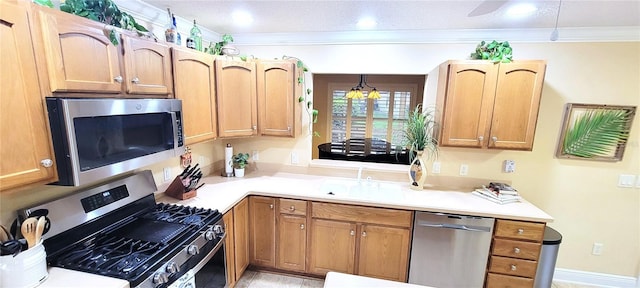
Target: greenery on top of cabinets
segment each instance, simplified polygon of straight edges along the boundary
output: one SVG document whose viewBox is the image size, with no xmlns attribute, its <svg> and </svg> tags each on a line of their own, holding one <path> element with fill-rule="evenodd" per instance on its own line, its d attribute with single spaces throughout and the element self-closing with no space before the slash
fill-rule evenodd
<svg viewBox="0 0 640 288">
<path fill-rule="evenodd" d="M 563 148 L 563 153 L 584 158 L 592 158 L 600 156 L 607 156 L 620 145 L 625 143 L 629 137 L 630 127 L 629 121 L 634 117 L 634 111 L 621 109 L 617 110 L 594 109 L 587 111 L 583 114 L 577 117 L 573 125 L 567 132 L 564 139 Z"/>
<path fill-rule="evenodd" d="M 212 50 L 211 47 L 208 52 L 213 55 L 223 55 L 222 50 L 223 47 L 229 43 L 234 41 L 233 37 L 229 34 L 223 34 L 220 42 L 216 42 Z M 246 56 L 244 60 L 242 61 L 246 61 Z"/>
<path fill-rule="evenodd" d="M 142 35 L 155 38 L 156 37 L 144 27 L 137 23 L 133 17 L 127 13 L 121 11 L 113 1 L 109 0 L 67 0 L 60 4 L 60 10 L 72 14 L 117 27 L 132 31 L 136 31 L 140 35 Z M 112 29 L 109 34 L 110 41 L 115 45 L 119 45 L 119 41 L 115 29 Z"/>
<path fill-rule="evenodd" d="M 476 59 L 489 60 L 495 63 L 501 62 L 504 63 L 508 63 L 512 61 L 512 54 L 513 50 L 508 41 L 500 42 L 494 40 L 489 43 L 482 41 L 477 45 L 475 52 L 471 53 L 471 59 Z"/>
<path fill-rule="evenodd" d="M 298 103 L 305 103 L 305 108 L 309 117 L 309 128 L 310 132 L 313 131 L 312 124 L 317 123 L 318 117 L 318 110 L 313 108 L 313 102 L 307 99 L 311 94 L 312 90 L 306 87 L 306 72 L 308 72 L 308 69 L 301 60 L 295 57 L 287 56 L 286 55 L 282 57 L 285 60 L 292 59 L 296 60 L 296 66 L 298 71 L 297 80 L 297 84 L 303 86 L 303 95 L 298 96 Z M 319 137 L 319 134 L 316 130 L 312 135 Z"/>
<path fill-rule="evenodd" d="M 433 158 L 437 158 L 439 150 L 438 149 L 438 142 L 434 133 L 436 130 L 438 125 L 436 120 L 436 111 L 434 107 L 428 107 L 422 110 L 422 105 L 418 104 L 413 111 L 409 113 L 405 130 L 406 142 L 406 146 L 410 148 L 410 158 L 413 159 L 414 152 L 418 151 L 422 151 L 429 159 Z"/>
</svg>

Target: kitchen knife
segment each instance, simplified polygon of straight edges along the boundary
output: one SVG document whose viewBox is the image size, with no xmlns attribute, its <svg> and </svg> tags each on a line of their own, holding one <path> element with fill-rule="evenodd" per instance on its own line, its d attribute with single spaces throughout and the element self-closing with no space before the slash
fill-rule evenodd
<svg viewBox="0 0 640 288">
<path fill-rule="evenodd" d="M 182 180 L 185 176 L 186 178 L 187 173 L 189 170 L 191 166 L 192 165 L 188 165 L 179 176 Z"/>
</svg>

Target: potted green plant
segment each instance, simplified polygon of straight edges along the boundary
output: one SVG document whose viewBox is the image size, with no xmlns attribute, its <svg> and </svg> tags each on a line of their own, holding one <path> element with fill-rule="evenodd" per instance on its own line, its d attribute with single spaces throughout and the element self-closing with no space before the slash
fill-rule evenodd
<svg viewBox="0 0 640 288">
<path fill-rule="evenodd" d="M 488 43 L 482 40 L 477 46 L 474 52 L 470 55 L 471 59 L 476 59 L 489 60 L 495 63 L 501 62 L 504 63 L 508 63 L 512 61 L 512 54 L 513 50 L 508 41 L 500 42 L 494 40 Z"/>
<path fill-rule="evenodd" d="M 237 177 L 244 177 L 245 172 L 245 168 L 248 163 L 249 154 L 247 153 L 239 153 L 237 154 L 232 156 L 232 161 L 234 169 L 234 175 Z"/>
<path fill-rule="evenodd" d="M 406 145 L 409 149 L 410 161 L 409 176 L 412 189 L 421 190 L 426 180 L 427 172 L 425 162 L 432 158 L 437 158 L 438 152 L 438 144 L 434 133 L 437 129 L 436 114 L 435 107 L 428 107 L 423 109 L 422 105 L 417 105 L 414 110 L 409 113 L 405 130 Z M 414 152 L 416 155 L 414 158 Z"/>
</svg>

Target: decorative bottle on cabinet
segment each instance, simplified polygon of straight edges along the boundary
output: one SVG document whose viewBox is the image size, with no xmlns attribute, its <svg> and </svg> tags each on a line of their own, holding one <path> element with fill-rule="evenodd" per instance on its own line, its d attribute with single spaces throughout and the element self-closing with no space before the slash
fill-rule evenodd
<svg viewBox="0 0 640 288">
<path fill-rule="evenodd" d="M 177 39 L 177 30 L 173 23 L 173 18 L 169 8 L 167 8 L 168 15 L 167 18 L 167 25 L 165 28 L 165 38 L 166 42 L 171 43 L 176 43 Z"/>
<path fill-rule="evenodd" d="M 194 20 L 194 25 L 190 31 L 190 38 L 194 41 L 195 49 L 195 50 L 202 51 L 203 47 L 202 46 L 202 35 L 201 30 L 197 27 L 196 22 L 196 20 Z"/>
<path fill-rule="evenodd" d="M 172 14 L 172 19 L 173 27 L 175 27 L 176 33 L 176 40 L 175 44 L 180 45 L 181 45 L 181 34 L 179 33 L 177 29 L 177 25 L 176 21 L 175 16 L 176 15 Z"/>
<path fill-rule="evenodd" d="M 416 190 L 422 190 L 427 177 L 427 170 L 423 160 L 423 151 L 417 151 L 417 155 L 413 160 L 410 165 L 409 173 L 410 183 L 410 188 Z"/>
</svg>

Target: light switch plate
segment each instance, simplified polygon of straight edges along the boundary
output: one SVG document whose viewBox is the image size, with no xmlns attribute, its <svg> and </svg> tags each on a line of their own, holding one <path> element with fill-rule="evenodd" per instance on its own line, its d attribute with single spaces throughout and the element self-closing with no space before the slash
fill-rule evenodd
<svg viewBox="0 0 640 288">
<path fill-rule="evenodd" d="M 433 174 L 437 174 L 441 173 L 441 162 L 436 161 L 434 162 L 433 163 L 432 168 L 432 172 Z"/>
<path fill-rule="evenodd" d="M 297 152 L 291 152 L 291 164 L 298 164 L 299 162 L 299 157 Z"/>
<path fill-rule="evenodd" d="M 164 182 L 167 182 L 171 180 L 171 168 L 167 167 L 166 166 L 163 170 Z"/>
<path fill-rule="evenodd" d="M 468 174 L 468 170 L 469 168 L 467 164 L 461 164 L 460 166 L 459 175 L 462 176 L 467 176 Z"/>
</svg>

